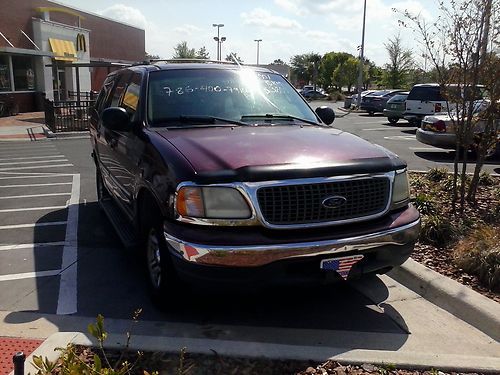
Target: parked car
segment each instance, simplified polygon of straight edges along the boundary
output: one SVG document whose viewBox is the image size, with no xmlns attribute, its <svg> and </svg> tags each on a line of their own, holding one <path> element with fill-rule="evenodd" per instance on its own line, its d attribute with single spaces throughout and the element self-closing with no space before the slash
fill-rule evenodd
<svg viewBox="0 0 500 375">
<path fill-rule="evenodd" d="M 307 91 L 302 91 L 301 94 L 304 98 L 309 99 L 323 99 L 328 97 L 329 96 L 325 93 L 321 91 L 317 90 L 309 90 Z"/>
<path fill-rule="evenodd" d="M 351 279 L 372 273 L 383 273 L 405 261 L 413 250 L 420 226 L 419 212 L 409 203 L 406 163 L 391 152 L 353 135 L 329 126 L 335 119 L 333 109 L 321 106 L 314 111 L 284 77 L 265 68 L 212 63 L 175 63 L 157 62 L 151 65 L 134 66 L 111 73 L 106 79 L 91 116 L 91 141 L 95 165 L 98 200 L 123 242 L 130 247 L 136 247 L 143 256 L 152 295 L 156 302 L 167 301 L 170 294 L 183 289 L 177 281 L 219 282 L 225 285 L 252 284 L 324 283 L 334 280 Z"/>
<path fill-rule="evenodd" d="M 446 149 L 456 149 L 456 136 L 455 125 L 453 119 L 457 117 L 453 112 L 449 114 L 443 113 L 424 117 L 421 123 L 421 127 L 417 130 L 416 137 L 419 142 L 433 146 Z M 474 138 L 471 145 L 471 150 L 475 151 L 480 141 L 485 129 L 486 123 L 481 115 L 491 103 L 486 100 L 480 100 L 475 103 L 473 119 L 474 125 Z M 491 157 L 497 152 L 500 145 L 500 119 L 497 119 L 496 129 L 498 130 L 496 139 L 489 146 L 486 156 Z"/>
<path fill-rule="evenodd" d="M 403 118 L 403 114 L 405 110 L 405 103 L 408 96 L 409 92 L 401 92 L 395 95 L 387 101 L 386 105 L 383 111 L 384 116 L 386 116 L 391 124 L 396 124 L 399 120 Z"/>
<path fill-rule="evenodd" d="M 419 126 L 422 119 L 426 116 L 437 114 L 443 112 L 448 113 L 449 110 L 446 96 L 439 84 L 435 83 L 430 83 L 428 84 L 417 84 L 411 89 L 406 101 L 406 108 L 404 114 L 404 118 L 406 119 L 412 124 Z M 484 94 L 481 87 L 474 94 L 474 99 L 480 100 L 484 98 Z M 457 86 L 452 84 L 446 87 L 450 90 L 454 90 Z"/>
<path fill-rule="evenodd" d="M 382 113 L 388 100 L 394 96 L 405 91 L 403 90 L 382 90 L 380 91 L 376 91 L 367 95 L 363 97 L 361 102 L 360 109 L 367 111 L 369 115 L 373 115 L 376 113 Z"/>
</svg>

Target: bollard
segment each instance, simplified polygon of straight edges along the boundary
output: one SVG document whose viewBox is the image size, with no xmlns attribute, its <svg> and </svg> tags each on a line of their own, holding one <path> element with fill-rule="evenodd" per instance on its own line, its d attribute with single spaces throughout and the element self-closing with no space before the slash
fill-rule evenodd
<svg viewBox="0 0 500 375">
<path fill-rule="evenodd" d="M 18 352 L 13 356 L 14 370 L 14 375 L 24 375 L 24 365 L 26 357 L 24 353 L 22 352 Z"/>
</svg>

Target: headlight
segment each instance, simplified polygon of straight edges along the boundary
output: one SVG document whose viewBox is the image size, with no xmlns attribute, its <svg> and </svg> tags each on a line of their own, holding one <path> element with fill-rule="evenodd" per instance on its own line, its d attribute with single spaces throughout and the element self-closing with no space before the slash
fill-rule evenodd
<svg viewBox="0 0 500 375">
<path fill-rule="evenodd" d="M 400 203 L 406 204 L 409 199 L 409 185 L 408 181 L 407 172 L 405 168 L 404 170 L 400 170 L 395 172 L 395 176 L 393 184 L 392 203 L 398 205 L 396 204 Z"/>
<path fill-rule="evenodd" d="M 246 219 L 251 217 L 251 212 L 249 207 L 244 198 L 238 190 L 228 187 L 196 187 L 186 186 L 179 189 L 176 201 L 176 207 L 177 211 L 181 216 L 199 218 L 226 219 Z"/>
</svg>

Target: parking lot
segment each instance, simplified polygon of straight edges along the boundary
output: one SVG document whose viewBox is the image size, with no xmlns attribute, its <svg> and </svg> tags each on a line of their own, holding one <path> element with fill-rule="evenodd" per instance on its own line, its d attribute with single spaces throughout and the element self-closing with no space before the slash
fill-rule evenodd
<svg viewBox="0 0 500 375">
<path fill-rule="evenodd" d="M 138 307 L 143 310 L 141 317 L 143 334 L 235 340 L 254 342 L 396 351 L 404 347 L 409 350 L 435 343 L 435 331 L 441 336 L 443 350 L 460 355 L 463 348 L 454 348 L 459 333 L 466 332 L 477 353 L 487 353 L 492 350 L 486 343 L 485 336 L 407 289 L 388 276 L 376 277 L 364 282 L 303 290 L 260 290 L 240 292 L 203 289 L 186 290 L 185 295 L 172 300 L 170 311 L 159 311 L 149 300 L 140 257 L 124 250 L 106 217 L 100 211 L 96 202 L 95 171 L 90 155 L 90 142 L 85 137 L 81 139 L 63 139 L 32 142 L 0 142 L 0 300 L 3 322 L 14 327 L 34 326 L 41 316 L 59 330 L 86 330 L 86 323 L 100 313 L 113 321 L 109 330 L 124 333 L 124 323 Z M 436 163 L 428 158 L 418 162 L 416 151 L 408 148 L 420 146 L 409 139 L 412 135 L 404 133 L 405 127 L 385 129 L 383 118 L 352 114 L 336 120 L 335 126 L 379 141 L 394 151 L 403 150 L 411 168 L 423 169 Z M 85 322 L 64 319 L 68 314 L 73 318 L 83 318 Z M 489 164 L 491 171 L 498 171 L 499 164 Z"/>
</svg>

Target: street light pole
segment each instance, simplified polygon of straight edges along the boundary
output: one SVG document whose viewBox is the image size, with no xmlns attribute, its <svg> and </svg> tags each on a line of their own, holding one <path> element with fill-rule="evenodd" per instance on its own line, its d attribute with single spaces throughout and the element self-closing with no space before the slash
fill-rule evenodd
<svg viewBox="0 0 500 375">
<path fill-rule="evenodd" d="M 225 24 L 215 24 L 214 22 L 213 27 L 217 27 L 217 37 L 214 37 L 214 39 L 217 43 L 217 60 L 220 61 L 221 57 L 221 45 L 220 32 L 220 28 L 225 26 L 223 25 Z M 225 41 L 225 38 L 224 39 Z"/>
<path fill-rule="evenodd" d="M 259 53 L 260 41 L 261 43 L 262 39 L 256 39 L 253 41 L 257 42 L 257 60 L 256 64 L 259 65 Z"/>
<path fill-rule="evenodd" d="M 363 74 L 364 62 L 364 45 L 365 31 L 366 9 L 366 0 L 364 0 L 363 22 L 362 33 L 362 41 L 360 55 L 360 61 L 359 72 L 357 90 L 358 93 L 357 98 L 357 103 L 359 109 L 361 102 L 361 91 Z"/>
</svg>

